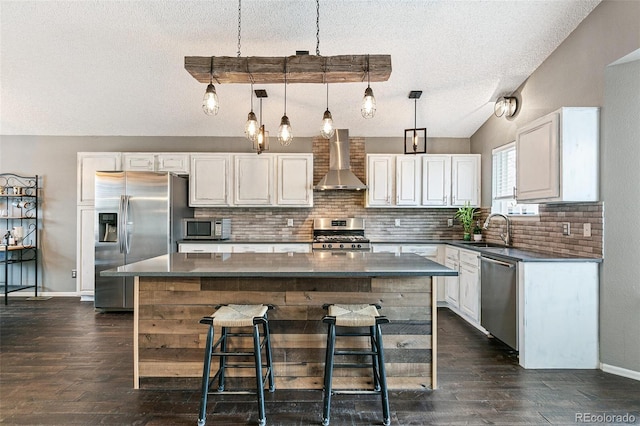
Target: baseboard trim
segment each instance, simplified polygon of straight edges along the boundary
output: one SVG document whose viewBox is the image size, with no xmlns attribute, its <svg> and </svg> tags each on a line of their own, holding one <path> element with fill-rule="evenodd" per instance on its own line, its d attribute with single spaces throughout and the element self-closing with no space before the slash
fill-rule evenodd
<svg viewBox="0 0 640 426">
<path fill-rule="evenodd" d="M 624 368 L 603 363 L 600 363 L 600 369 L 605 372 L 624 377 L 640 381 L 640 371 L 636 371 Z"/>
<path fill-rule="evenodd" d="M 38 291 L 38 298 L 43 297 L 43 298 L 60 297 L 79 297 L 78 292 L 44 292 Z M 7 294 L 9 298 L 24 298 L 35 297 L 35 291 L 18 291 Z"/>
</svg>

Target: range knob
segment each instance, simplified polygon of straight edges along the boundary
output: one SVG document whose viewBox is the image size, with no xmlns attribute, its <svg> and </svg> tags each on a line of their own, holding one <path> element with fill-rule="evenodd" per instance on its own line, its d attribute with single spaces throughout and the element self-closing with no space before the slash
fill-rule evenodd
<svg viewBox="0 0 640 426">
<path fill-rule="evenodd" d="M 357 248 L 362 248 L 362 245 L 361 244 L 357 244 Z"/>
<path fill-rule="evenodd" d="M 352 244 L 351 247 L 352 248 L 356 248 L 357 247 L 356 244 Z"/>
<path fill-rule="evenodd" d="M 328 249 L 332 248 L 332 244 L 327 244 L 327 248 L 330 248 Z"/>
<path fill-rule="evenodd" d="M 339 246 L 341 249 L 344 248 L 344 244 L 340 244 Z"/>
</svg>

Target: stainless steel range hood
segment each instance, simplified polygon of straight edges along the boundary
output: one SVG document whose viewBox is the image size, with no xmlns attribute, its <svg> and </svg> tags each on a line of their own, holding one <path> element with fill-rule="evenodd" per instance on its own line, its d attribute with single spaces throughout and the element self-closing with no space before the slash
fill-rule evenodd
<svg viewBox="0 0 640 426">
<path fill-rule="evenodd" d="M 368 187 L 358 179 L 350 169 L 349 137 L 349 133 L 348 129 L 336 129 L 334 136 L 329 141 L 329 171 L 318 183 L 315 187 L 316 190 L 364 190 Z"/>
</svg>

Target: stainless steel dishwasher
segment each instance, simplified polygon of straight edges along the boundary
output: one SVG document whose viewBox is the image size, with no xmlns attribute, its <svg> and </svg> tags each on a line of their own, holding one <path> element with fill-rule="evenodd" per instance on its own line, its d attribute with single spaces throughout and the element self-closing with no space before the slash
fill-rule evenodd
<svg viewBox="0 0 640 426">
<path fill-rule="evenodd" d="M 489 257 L 484 254 L 480 257 L 481 261 L 481 325 L 495 337 L 514 349 L 518 351 L 518 318 L 517 305 L 518 301 L 517 292 L 517 263 Z"/>
</svg>

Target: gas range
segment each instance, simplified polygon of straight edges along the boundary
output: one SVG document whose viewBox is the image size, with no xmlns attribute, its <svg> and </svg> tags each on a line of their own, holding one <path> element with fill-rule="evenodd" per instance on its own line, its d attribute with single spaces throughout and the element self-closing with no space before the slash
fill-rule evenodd
<svg viewBox="0 0 640 426">
<path fill-rule="evenodd" d="M 370 251 L 370 242 L 364 235 L 364 219 L 358 218 L 345 218 L 343 219 L 314 219 L 313 228 L 313 241 L 312 246 L 313 250 L 353 251 Z"/>
</svg>

